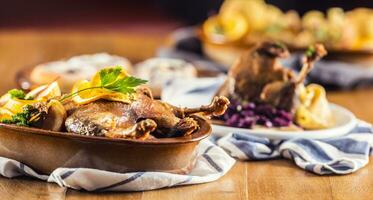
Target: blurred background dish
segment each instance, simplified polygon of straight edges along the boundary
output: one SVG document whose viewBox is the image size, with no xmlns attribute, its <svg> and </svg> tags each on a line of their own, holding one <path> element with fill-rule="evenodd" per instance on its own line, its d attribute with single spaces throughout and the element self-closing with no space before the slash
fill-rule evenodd
<svg viewBox="0 0 373 200">
<path fill-rule="evenodd" d="M 190 63 L 183 61 L 185 60 L 166 58 L 151 58 L 135 65 L 135 67 L 137 76 L 143 79 L 148 80 L 148 85 L 151 89 L 155 97 L 161 97 L 162 87 L 166 84 L 173 79 L 180 79 L 197 77 L 197 71 L 195 67 Z"/>
<path fill-rule="evenodd" d="M 120 66 L 136 76 L 149 81 L 147 85 L 152 91 L 154 97 L 160 98 L 163 86 L 173 79 L 177 79 L 203 77 L 212 75 L 215 76 L 213 72 L 208 73 L 198 69 L 192 64 L 180 59 L 170 58 L 150 58 L 138 63 L 133 67 L 128 59 L 118 56 L 110 55 L 106 53 L 99 53 L 97 54 L 75 56 L 65 60 L 53 61 L 43 64 L 39 64 L 34 67 L 29 68 L 25 68 L 19 71 L 16 77 L 16 81 L 19 87 L 25 90 L 29 90 L 41 85 L 51 83 L 57 79 L 62 91 L 66 93 L 71 91 L 73 84 L 80 80 L 89 80 L 92 76 L 94 74 L 105 66 Z"/>
<path fill-rule="evenodd" d="M 337 7 L 329 8 L 325 13 L 321 11 L 313 10 L 308 11 L 301 16 L 295 10 L 289 10 L 284 13 L 281 9 L 262 0 L 253 0 L 249 1 L 235 0 L 226 0 L 222 5 L 218 14 L 210 17 L 205 21 L 201 27 L 200 39 L 202 39 L 204 50 L 208 56 L 227 65 L 232 64 L 232 55 L 261 41 L 272 40 L 282 42 L 294 50 L 303 49 L 310 45 L 318 42 L 324 44 L 330 51 L 337 52 L 359 53 L 373 54 L 373 9 L 365 8 L 357 8 L 346 12 L 341 8 Z M 228 51 L 228 58 L 221 59 Z"/>
<path fill-rule="evenodd" d="M 40 64 L 31 69 L 27 82 L 25 78 L 23 82 L 22 80 L 18 80 L 22 89 L 28 90 L 37 86 L 50 83 L 57 80 L 63 92 L 69 92 L 76 81 L 88 79 L 94 75 L 98 71 L 106 66 L 121 66 L 128 71 L 131 72 L 132 68 L 131 64 L 128 59 L 119 56 L 111 55 L 104 53 L 99 53 L 97 54 L 75 56 L 68 59 L 56 61 L 49 62 Z"/>
</svg>

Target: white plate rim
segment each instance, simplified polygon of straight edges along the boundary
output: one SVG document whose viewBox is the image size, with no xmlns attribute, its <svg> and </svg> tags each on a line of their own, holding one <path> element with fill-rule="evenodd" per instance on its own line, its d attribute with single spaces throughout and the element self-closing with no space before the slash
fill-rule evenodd
<svg viewBox="0 0 373 200">
<path fill-rule="evenodd" d="M 349 119 L 347 123 L 337 126 L 326 129 L 318 130 L 293 131 L 270 130 L 270 129 L 266 130 L 258 129 L 250 129 L 231 127 L 222 125 L 212 124 L 212 131 L 213 135 L 219 136 L 221 137 L 226 135 L 229 133 L 240 133 L 269 138 L 270 139 L 293 139 L 297 138 L 314 139 L 324 139 L 336 137 L 345 135 L 355 128 L 357 124 L 357 120 L 355 116 L 352 112 L 345 108 L 336 104 L 330 103 L 330 106 L 333 111 L 338 110 L 338 112 L 343 113 Z"/>
</svg>

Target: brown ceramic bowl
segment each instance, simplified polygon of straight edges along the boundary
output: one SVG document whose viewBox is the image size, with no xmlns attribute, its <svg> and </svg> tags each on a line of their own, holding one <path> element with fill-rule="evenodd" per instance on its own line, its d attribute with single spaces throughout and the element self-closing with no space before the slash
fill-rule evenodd
<svg viewBox="0 0 373 200">
<path fill-rule="evenodd" d="M 198 116 L 194 116 L 200 125 L 200 129 L 190 136 L 184 137 L 144 140 L 118 139 L 81 135 L 63 132 L 56 132 L 34 128 L 15 126 L 17 125 L 0 124 L 0 156 L 16 160 L 21 162 L 40 173 L 49 174 L 58 167 L 79 168 L 91 168 L 105 170 L 115 172 L 152 171 L 158 171 L 176 173 L 186 173 L 194 166 L 197 145 L 200 141 L 208 136 L 211 132 L 211 127 L 207 120 Z"/>
</svg>

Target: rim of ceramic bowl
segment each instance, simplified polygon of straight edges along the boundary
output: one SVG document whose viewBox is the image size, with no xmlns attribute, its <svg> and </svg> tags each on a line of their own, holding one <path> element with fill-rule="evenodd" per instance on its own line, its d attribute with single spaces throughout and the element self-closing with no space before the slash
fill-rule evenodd
<svg viewBox="0 0 373 200">
<path fill-rule="evenodd" d="M 82 135 L 66 132 L 53 131 L 30 127 L 26 127 L 9 124 L 0 123 L 0 129 L 6 129 L 20 132 L 28 134 L 34 134 L 55 137 L 70 139 L 85 141 L 90 142 L 114 143 L 118 144 L 151 145 L 162 145 L 185 144 L 190 143 L 197 142 L 207 137 L 211 134 L 211 124 L 203 117 L 194 115 L 190 117 L 192 117 L 197 121 L 199 125 L 199 129 L 194 133 L 188 136 L 167 138 L 158 138 L 145 140 L 135 139 L 112 138 L 96 136 L 90 136 Z"/>
</svg>

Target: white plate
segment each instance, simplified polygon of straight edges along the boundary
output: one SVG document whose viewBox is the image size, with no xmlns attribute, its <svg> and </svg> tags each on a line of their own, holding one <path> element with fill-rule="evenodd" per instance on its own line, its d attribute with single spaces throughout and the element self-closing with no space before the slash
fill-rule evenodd
<svg viewBox="0 0 373 200">
<path fill-rule="evenodd" d="M 221 125 L 217 125 L 213 124 L 212 127 L 213 134 L 219 136 L 223 136 L 229 133 L 240 133 L 269 138 L 270 139 L 291 139 L 295 138 L 318 139 L 322 139 L 336 137 L 344 135 L 350 132 L 356 125 L 357 121 L 353 113 L 346 109 L 340 106 L 333 104 L 329 104 L 336 121 L 335 125 L 331 128 L 319 130 L 292 131 L 273 130 L 269 129 L 268 130 L 258 129 L 249 129 L 232 127 Z"/>
</svg>

